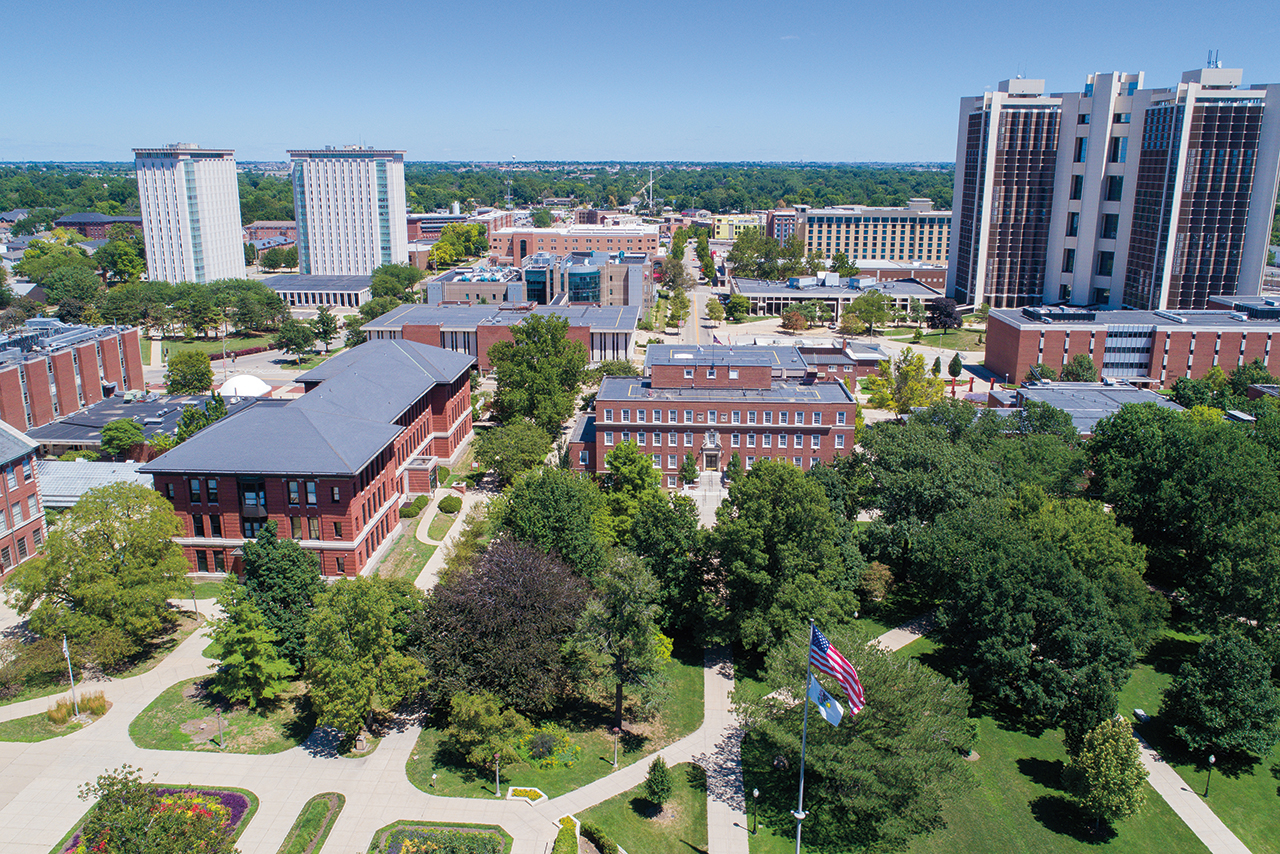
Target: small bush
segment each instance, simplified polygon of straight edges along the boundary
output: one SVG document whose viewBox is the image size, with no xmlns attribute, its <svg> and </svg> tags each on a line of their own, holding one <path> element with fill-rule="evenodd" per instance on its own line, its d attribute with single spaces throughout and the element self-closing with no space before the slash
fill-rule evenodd
<svg viewBox="0 0 1280 854">
<path fill-rule="evenodd" d="M 580 757 L 581 747 L 573 742 L 564 728 L 548 723 L 529 734 L 524 741 L 523 748 L 530 762 L 542 768 L 552 768 L 560 766 L 573 767 Z"/>
<path fill-rule="evenodd" d="M 450 470 L 446 467 L 441 466 L 437 468 L 437 482 L 443 485 L 448 479 L 450 475 Z"/>
<path fill-rule="evenodd" d="M 646 798 L 658 807 L 662 807 L 672 797 L 672 781 L 669 768 L 661 756 L 654 758 L 649 767 L 648 775 L 642 787 Z"/>
<path fill-rule="evenodd" d="M 401 518 L 413 518 L 417 517 L 430 501 L 430 496 L 424 495 L 419 495 L 411 504 L 406 507 L 402 507 L 399 512 Z"/>
<path fill-rule="evenodd" d="M 618 845 L 597 825 L 591 822 L 584 821 L 580 828 L 582 836 L 595 846 L 601 854 L 619 854 Z"/>
<path fill-rule="evenodd" d="M 48 720 L 56 726 L 61 726 L 66 724 L 73 714 L 74 710 L 70 700 L 66 699 L 59 699 L 55 706 L 49 707 L 46 713 Z"/>
<path fill-rule="evenodd" d="M 462 499 L 456 495 L 448 495 L 441 499 L 439 506 L 439 510 L 445 513 L 454 514 L 461 510 L 462 504 Z"/>
<path fill-rule="evenodd" d="M 75 714 L 75 705 L 70 698 L 60 698 L 54 706 L 49 707 L 46 713 L 47 719 L 56 726 L 62 726 L 68 723 Z M 78 697 L 80 711 L 98 717 L 102 716 L 107 710 L 107 702 L 102 691 L 84 693 Z"/>
<path fill-rule="evenodd" d="M 524 797 L 534 801 L 541 800 L 545 795 L 538 790 L 526 788 L 511 788 L 508 793 L 514 797 Z"/>
<path fill-rule="evenodd" d="M 107 710 L 107 703 L 103 691 L 97 691 L 84 694 L 80 698 L 80 707 L 83 712 L 87 712 L 97 717 L 103 715 Z"/>
<path fill-rule="evenodd" d="M 577 832 L 572 818 L 566 817 L 561 820 L 561 829 L 558 833 L 551 854 L 576 854 L 578 847 Z"/>
</svg>

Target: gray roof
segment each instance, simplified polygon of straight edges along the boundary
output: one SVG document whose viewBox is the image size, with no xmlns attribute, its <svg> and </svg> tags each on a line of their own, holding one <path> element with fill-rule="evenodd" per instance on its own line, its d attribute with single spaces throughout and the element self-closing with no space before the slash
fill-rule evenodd
<svg viewBox="0 0 1280 854">
<path fill-rule="evenodd" d="M 60 508 L 73 506 L 82 495 L 92 489 L 118 482 L 135 483 L 150 487 L 153 481 L 149 476 L 139 473 L 142 463 L 128 462 L 94 462 L 86 460 L 64 461 L 53 459 L 43 459 L 36 462 L 42 500 L 45 506 Z"/>
<path fill-rule="evenodd" d="M 9 211 L 0 212 L 0 222 L 6 222 L 15 223 L 19 220 L 28 217 L 31 212 L 27 209 L 14 209 Z"/>
<path fill-rule="evenodd" d="M 59 419 L 28 431 L 27 438 L 39 444 L 60 445 L 97 446 L 101 444 L 101 429 L 110 422 L 122 419 L 132 419 L 142 425 L 144 436 L 148 438 L 158 433 L 174 434 L 183 409 L 187 406 L 203 406 L 210 396 L 151 394 L 140 400 L 128 401 L 118 394 Z M 229 413 L 235 413 L 256 403 L 256 399 L 246 398 L 234 402 L 230 399 L 225 400 Z"/>
<path fill-rule="evenodd" d="M 596 419 L 594 415 L 589 413 L 583 413 L 578 417 L 573 426 L 568 440 L 569 444 L 578 443 L 594 444 L 595 440 L 596 428 Z"/>
<path fill-rule="evenodd" d="M 371 288 L 371 276 L 343 276 L 284 274 L 263 279 L 264 284 L 276 291 L 360 292 Z"/>
<path fill-rule="evenodd" d="M 142 224 L 142 216 L 112 216 L 93 211 L 66 214 L 57 219 L 54 224 L 59 226 L 87 224 L 111 223 Z"/>
<path fill-rule="evenodd" d="M 372 341 L 338 354 L 297 378 L 302 384 L 321 383 L 318 387 L 292 402 L 293 406 L 385 422 L 391 422 L 418 400 L 426 389 L 435 384 L 450 383 L 469 372 L 475 360 L 470 356 L 415 342 L 397 339 Z"/>
<path fill-rule="evenodd" d="M 35 449 L 38 445 L 6 422 L 0 421 L 0 464 L 5 464 L 25 456 Z"/>
<path fill-rule="evenodd" d="M 854 398 L 842 382 L 805 382 L 773 381 L 768 388 L 738 388 L 720 387 L 688 388 L 652 388 L 649 379 L 625 377 L 605 377 L 596 398 L 597 412 L 602 403 L 619 402 L 633 403 L 656 402 L 668 403 L 691 402 L 722 402 L 728 405 L 779 404 L 854 403 Z"/>
<path fill-rule="evenodd" d="M 1042 309 L 993 309 L 989 316 L 1019 329 L 1081 328 L 1103 330 L 1110 326 L 1145 326 L 1167 331 L 1190 331 L 1198 328 L 1237 329 L 1244 331 L 1251 329 L 1280 329 L 1280 320 L 1248 319 L 1242 313 L 1225 310 L 1185 310 L 1153 311 L 1127 310 L 1095 310 L 1086 308 L 1066 307 L 1065 311 L 1046 306 Z"/>
<path fill-rule="evenodd" d="M 648 374 L 653 366 L 711 366 L 728 365 L 739 367 L 767 365 L 778 369 L 805 372 L 808 366 L 800 352 L 795 346 L 738 346 L 722 345 L 708 346 L 651 344 L 646 349 L 644 372 Z"/>
<path fill-rule="evenodd" d="M 1164 396 L 1149 390 L 1122 383 L 1111 385 L 1103 383 L 1074 383 L 1053 382 L 1047 383 L 1026 383 L 1018 389 L 1017 394 L 1020 404 L 1029 401 L 1040 401 L 1051 405 L 1066 412 L 1079 432 L 1091 435 L 1098 421 L 1119 411 L 1123 405 L 1134 403 L 1153 403 L 1163 408 L 1182 410 L 1181 406 Z"/>
<path fill-rule="evenodd" d="M 900 298 L 904 297 L 929 300 L 944 296 L 943 292 L 911 278 L 877 282 L 874 278 L 841 278 L 839 287 L 825 285 L 817 282 L 809 284 L 794 284 L 790 281 L 775 281 L 744 278 L 734 278 L 734 288 L 745 296 L 791 296 L 799 298 L 824 299 L 852 299 L 875 290 L 891 298 Z"/>
<path fill-rule="evenodd" d="M 406 324 L 439 326 L 443 329 L 473 329 L 482 325 L 516 325 L 531 314 L 566 317 L 572 326 L 589 326 L 593 331 L 608 332 L 633 331 L 640 319 L 641 306 L 536 305 L 531 308 L 526 304 L 505 303 L 500 305 L 433 305 L 411 304 L 402 305 L 364 325 L 364 331 L 399 331 Z"/>
</svg>

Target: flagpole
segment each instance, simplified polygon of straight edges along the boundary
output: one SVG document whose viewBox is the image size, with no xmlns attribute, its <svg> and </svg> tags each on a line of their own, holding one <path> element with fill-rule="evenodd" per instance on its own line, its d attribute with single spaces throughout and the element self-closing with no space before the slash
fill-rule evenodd
<svg viewBox="0 0 1280 854">
<path fill-rule="evenodd" d="M 808 694 L 812 668 L 811 655 L 813 640 L 814 621 L 811 620 L 810 642 L 806 650 L 806 673 L 805 686 L 802 693 L 804 710 L 803 714 L 802 735 L 802 744 L 799 785 L 798 806 L 793 815 L 796 819 L 796 854 L 801 854 L 801 824 L 806 815 L 803 809 L 804 787 L 805 758 L 807 743 L 807 720 L 809 703 Z"/>
<path fill-rule="evenodd" d="M 72 698 L 76 716 L 79 717 L 79 711 L 74 679 L 74 675 L 69 654 L 69 649 L 66 637 L 64 633 L 63 644 L 64 655 L 67 661 L 70 680 Z"/>
</svg>

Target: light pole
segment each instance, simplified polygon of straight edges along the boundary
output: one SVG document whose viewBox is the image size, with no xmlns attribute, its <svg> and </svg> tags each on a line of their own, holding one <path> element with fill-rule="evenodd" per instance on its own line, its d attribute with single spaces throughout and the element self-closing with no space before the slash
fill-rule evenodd
<svg viewBox="0 0 1280 854">
<path fill-rule="evenodd" d="M 436 784 L 437 774 L 433 773 L 431 777 L 431 788 L 434 789 Z"/>
<path fill-rule="evenodd" d="M 499 760 L 500 756 L 500 752 L 495 752 L 495 791 L 496 797 L 501 798 L 500 777 L 500 764 Z"/>
<path fill-rule="evenodd" d="M 222 717 L 220 707 L 216 711 L 219 735 L 219 746 L 220 750 L 224 749 L 225 744 L 224 741 Z"/>
<path fill-rule="evenodd" d="M 1211 754 L 1209 757 L 1209 769 L 1204 793 L 1203 797 L 1207 798 L 1213 768 L 1217 758 Z"/>
<path fill-rule="evenodd" d="M 758 828 L 758 802 L 759 792 L 758 788 L 753 788 L 752 795 L 753 799 L 752 806 L 752 819 L 751 824 L 752 826 L 751 833 L 754 837 Z"/>
<path fill-rule="evenodd" d="M 615 737 L 613 768 L 616 770 L 618 766 L 618 747 L 620 735 L 620 728 L 615 726 L 612 730 Z"/>
</svg>

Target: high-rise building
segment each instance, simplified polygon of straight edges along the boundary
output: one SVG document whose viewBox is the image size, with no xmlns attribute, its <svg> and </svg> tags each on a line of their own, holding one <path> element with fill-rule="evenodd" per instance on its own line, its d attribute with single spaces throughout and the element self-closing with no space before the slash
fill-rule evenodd
<svg viewBox="0 0 1280 854">
<path fill-rule="evenodd" d="M 207 282 L 225 278 L 244 278 L 245 271 L 238 184 L 233 150 L 202 149 L 192 143 L 177 143 L 161 147 L 134 149 L 149 279 L 176 282 Z"/>
<path fill-rule="evenodd" d="M 1186 72 L 1176 88 L 1144 89 L 1142 73 L 1089 74 L 1083 93 L 1044 94 L 1044 81 L 1020 79 L 1000 82 L 997 91 L 961 101 L 948 291 L 958 302 L 1004 308 L 1051 303 L 1151 310 L 1204 309 L 1212 297 L 1259 294 L 1280 173 L 1280 85 L 1242 86 L 1242 70 L 1213 67 Z"/>
<path fill-rule="evenodd" d="M 800 210 L 796 229 L 805 244 L 805 252 L 829 259 L 838 253 L 844 253 L 850 260 L 882 260 L 946 262 L 952 215 L 950 211 L 935 211 L 930 198 L 910 199 L 905 208 L 875 207 L 848 205 Z"/>
<path fill-rule="evenodd" d="M 312 150 L 290 150 L 300 273 L 322 275 L 369 275 L 380 265 L 408 262 L 404 168 L 404 151 L 379 150 L 358 146 Z"/>
</svg>

